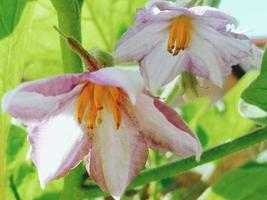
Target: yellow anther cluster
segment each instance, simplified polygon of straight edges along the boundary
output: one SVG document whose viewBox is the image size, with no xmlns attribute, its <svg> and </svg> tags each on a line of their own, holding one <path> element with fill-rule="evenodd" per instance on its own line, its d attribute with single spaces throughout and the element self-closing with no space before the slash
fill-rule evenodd
<svg viewBox="0 0 267 200">
<path fill-rule="evenodd" d="M 173 56 L 177 55 L 180 51 L 185 49 L 188 48 L 191 38 L 192 20 L 190 17 L 186 16 L 177 16 L 172 22 L 169 31 L 168 50 L 168 52 L 172 54 Z"/>
<path fill-rule="evenodd" d="M 116 128 L 118 129 L 121 123 L 121 114 L 120 107 L 119 107 L 121 102 L 122 92 L 119 88 L 108 86 L 99 85 L 88 81 L 89 82 L 86 82 L 82 90 L 78 99 L 76 113 L 77 111 L 77 119 L 79 123 L 85 122 L 88 129 L 93 129 L 96 123 L 99 112 L 104 108 L 104 104 L 108 106 L 113 115 Z"/>
</svg>

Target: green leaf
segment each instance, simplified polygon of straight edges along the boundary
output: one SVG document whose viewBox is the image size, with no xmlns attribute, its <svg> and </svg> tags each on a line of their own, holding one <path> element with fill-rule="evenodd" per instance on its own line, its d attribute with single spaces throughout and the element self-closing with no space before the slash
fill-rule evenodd
<svg viewBox="0 0 267 200">
<path fill-rule="evenodd" d="M 27 164 L 22 165 L 17 174 L 17 184 L 18 182 L 19 184 L 18 179 L 23 178 L 19 185 L 18 190 L 19 193 L 21 197 L 21 199 L 33 200 L 38 199 L 45 199 L 45 197 L 51 197 L 51 199 L 58 199 L 60 198 L 55 198 L 56 196 L 58 197 L 63 186 L 63 179 L 56 180 L 51 182 L 46 186 L 44 190 L 40 188 L 40 184 L 38 178 L 37 172 L 35 166 L 34 166 L 28 162 Z M 46 198 L 48 199 L 50 200 L 50 198 Z"/>
<path fill-rule="evenodd" d="M 26 6 L 23 13 L 21 15 L 22 9 L 22 1 L 1 1 L 0 11 L 1 10 L 0 16 L 1 26 L 2 28 L 4 22 L 7 27 L 5 31 L 9 31 L 8 36 L 0 39 L 0 53 L 1 57 L 0 62 L 0 99 L 2 103 L 2 97 L 5 92 L 13 87 L 21 81 L 24 65 L 24 59 L 25 51 L 28 46 L 28 39 L 30 34 L 32 17 L 32 11 L 33 11 L 35 2 L 29 1 Z M 9 123 L 9 118 L 0 112 L 0 167 L 0 199 L 6 199 L 5 197 L 6 179 L 7 181 L 6 172 L 6 154 L 7 142 Z M 14 4 L 8 4 L 11 2 L 15 3 L 16 9 L 13 8 Z M 11 17 L 10 21 L 5 17 Z M 2 7 L 5 5 L 6 7 Z M 20 14 L 21 18 L 19 18 Z"/>
<path fill-rule="evenodd" d="M 249 86 L 243 93 L 242 95 L 242 99 L 246 101 L 248 103 L 256 106 L 264 110 L 265 111 L 267 111 L 267 100 L 266 102 L 267 96 L 267 77 L 266 79 L 267 71 L 267 50 L 265 50 L 261 67 L 261 70 L 259 75 Z"/>
<path fill-rule="evenodd" d="M 7 160 L 8 164 L 15 160 L 16 158 L 16 156 L 23 147 L 26 141 L 27 134 L 25 130 L 23 128 L 13 125 L 10 128 L 8 136 L 8 141 L 7 156 Z"/>
<path fill-rule="evenodd" d="M 199 199 L 200 200 L 247 200 L 251 199 L 256 200 L 267 200 L 267 192 L 266 187 L 267 189 L 267 164 L 249 163 L 241 167 L 228 173 L 222 177 L 213 185 L 207 190 L 203 194 Z"/>
<path fill-rule="evenodd" d="M 0 40 L 5 37 L 12 33 L 17 25 L 22 14 L 23 10 L 25 7 L 27 0 L 1 0 L 0 5 Z"/>
</svg>

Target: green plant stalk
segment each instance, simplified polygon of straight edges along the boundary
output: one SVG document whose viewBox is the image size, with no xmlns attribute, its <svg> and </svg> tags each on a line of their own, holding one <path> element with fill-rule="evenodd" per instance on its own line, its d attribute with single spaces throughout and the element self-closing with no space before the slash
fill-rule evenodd
<svg viewBox="0 0 267 200">
<path fill-rule="evenodd" d="M 83 0 L 51 0 L 52 3 L 57 12 L 59 29 L 65 34 L 74 38 L 81 43 L 81 7 L 83 3 Z M 78 199 L 82 199 L 79 197 L 80 191 L 80 186 L 84 169 L 81 165 L 74 170 L 69 173 L 64 179 L 64 186 L 63 190 L 61 194 L 61 200 L 66 200 L 71 199 L 73 200 Z M 83 71 L 82 63 L 80 57 L 75 53 L 71 49 L 64 38 L 60 37 L 62 57 L 63 63 L 64 73 L 78 73 Z"/>
<path fill-rule="evenodd" d="M 139 186 L 149 183 L 153 181 L 156 181 L 182 173 L 188 170 L 206 163 L 219 159 L 259 143 L 267 140 L 267 127 L 260 129 L 256 130 L 253 132 L 242 137 L 238 138 L 234 140 L 220 145 L 205 151 L 202 155 L 200 161 L 196 161 L 194 156 L 189 157 L 184 159 L 169 163 L 153 169 L 148 169 L 141 172 L 134 180 L 129 186 L 128 189 L 132 189 Z M 90 194 L 90 197 L 96 197 L 105 195 L 107 194 L 103 192 L 96 186 L 90 186 L 85 193 Z"/>
<path fill-rule="evenodd" d="M 51 0 L 52 3 L 57 12 L 59 29 L 67 35 L 73 37 L 78 41 L 81 42 L 81 8 L 83 1 L 79 0 Z M 83 72 L 82 62 L 79 56 L 71 50 L 66 41 L 62 38 L 60 38 L 61 49 L 63 64 L 63 68 L 65 73 Z"/>
</svg>

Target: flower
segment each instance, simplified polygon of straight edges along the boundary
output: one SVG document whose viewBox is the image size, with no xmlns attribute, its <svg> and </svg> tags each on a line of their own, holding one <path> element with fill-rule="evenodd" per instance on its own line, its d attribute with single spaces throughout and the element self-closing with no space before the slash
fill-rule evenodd
<svg viewBox="0 0 267 200">
<path fill-rule="evenodd" d="M 190 72 L 200 77 L 211 80 L 217 86 L 222 87 L 224 78 L 231 73 L 231 66 L 250 60 L 254 53 L 253 46 L 248 38 L 243 34 L 233 29 L 238 25 L 236 19 L 214 8 L 203 6 L 189 8 L 177 7 L 174 3 L 158 1 L 149 6 L 138 11 L 136 17 L 136 25 L 129 29 L 123 36 L 117 45 L 116 50 L 113 54 L 117 63 L 126 61 L 135 60 L 140 62 L 142 76 L 143 76 L 147 86 L 154 92 L 161 86 L 167 84 L 172 80 L 180 73 L 184 71 Z"/>
<path fill-rule="evenodd" d="M 181 156 L 187 156 L 195 154 L 199 157 L 201 149 L 199 142 L 195 136 L 175 111 L 147 93 L 144 89 L 143 81 L 139 73 L 115 68 L 104 68 L 97 71 L 78 74 L 68 74 L 24 83 L 6 94 L 3 99 L 2 106 L 3 111 L 8 111 L 13 117 L 18 119 L 27 126 L 29 133 L 29 140 L 31 144 L 31 158 L 38 169 L 38 173 L 41 184 L 43 188 L 48 181 L 64 176 L 70 169 L 76 167 L 85 157 L 87 160 L 86 168 L 91 177 L 103 190 L 108 192 L 115 197 L 119 197 L 131 181 L 144 166 L 148 155 L 148 147 L 158 149 L 162 151 L 171 151 Z"/>
</svg>

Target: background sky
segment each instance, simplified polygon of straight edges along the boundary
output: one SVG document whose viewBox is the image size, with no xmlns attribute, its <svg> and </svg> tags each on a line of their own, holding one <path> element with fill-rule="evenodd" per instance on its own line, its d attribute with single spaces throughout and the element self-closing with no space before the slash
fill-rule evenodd
<svg viewBox="0 0 267 200">
<path fill-rule="evenodd" d="M 221 0 L 221 3 L 219 8 L 229 14 L 237 18 L 240 23 L 239 29 L 246 31 L 249 31 L 245 34 L 254 38 L 265 37 L 267 37 L 267 0 Z"/>
</svg>

